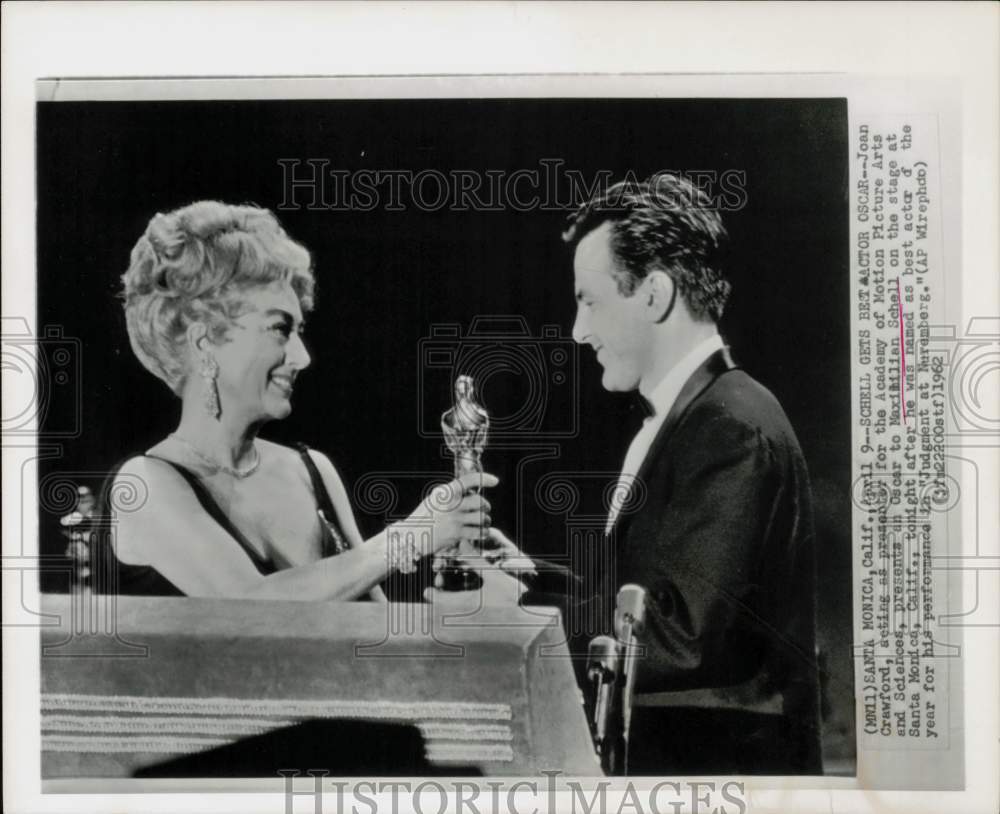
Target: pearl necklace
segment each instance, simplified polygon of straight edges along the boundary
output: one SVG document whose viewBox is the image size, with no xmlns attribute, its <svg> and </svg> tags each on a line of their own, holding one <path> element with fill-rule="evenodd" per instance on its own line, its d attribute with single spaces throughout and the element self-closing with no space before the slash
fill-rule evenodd
<svg viewBox="0 0 1000 814">
<path fill-rule="evenodd" d="M 226 473 L 238 479 L 245 479 L 254 473 L 259 467 L 261 460 L 261 456 L 257 447 L 253 445 L 254 461 L 244 468 L 236 468 L 227 466 L 204 454 L 193 444 L 176 433 L 170 433 L 168 437 L 175 439 L 182 444 L 204 463 L 215 469 Z"/>
</svg>

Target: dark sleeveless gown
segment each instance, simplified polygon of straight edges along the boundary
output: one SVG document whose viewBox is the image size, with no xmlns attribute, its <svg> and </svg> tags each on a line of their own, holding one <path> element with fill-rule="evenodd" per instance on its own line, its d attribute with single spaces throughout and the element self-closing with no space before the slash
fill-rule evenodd
<svg viewBox="0 0 1000 814">
<path fill-rule="evenodd" d="M 186 596 L 181 590 L 151 566 L 124 563 L 117 558 L 110 540 L 105 539 L 98 544 L 99 551 L 92 552 L 100 559 L 98 567 L 102 569 L 105 579 L 101 581 L 107 586 L 115 586 L 117 595 L 164 596 Z M 202 508 L 234 539 L 262 576 L 278 571 L 272 560 L 263 558 L 228 517 L 197 477 L 185 467 L 157 456 L 149 456 L 171 465 L 187 482 Z M 345 537 L 337 524 L 337 516 L 332 501 L 319 473 L 304 443 L 295 445 L 308 472 L 317 504 L 317 511 L 320 517 L 323 536 L 321 556 L 326 557 L 341 553 L 349 547 Z M 110 517 L 110 487 L 117 473 L 117 468 L 106 481 L 99 505 L 106 516 Z"/>
</svg>

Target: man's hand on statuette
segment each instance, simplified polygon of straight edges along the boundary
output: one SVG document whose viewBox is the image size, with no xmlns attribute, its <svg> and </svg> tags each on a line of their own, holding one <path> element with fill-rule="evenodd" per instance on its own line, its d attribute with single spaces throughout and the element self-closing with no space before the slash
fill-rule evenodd
<svg viewBox="0 0 1000 814">
<path fill-rule="evenodd" d="M 518 546 L 501 531 L 493 526 L 488 529 L 488 542 L 484 548 L 483 555 L 488 562 L 495 564 L 504 571 L 514 576 L 534 576 L 537 572 L 534 562 L 520 550 Z"/>
</svg>

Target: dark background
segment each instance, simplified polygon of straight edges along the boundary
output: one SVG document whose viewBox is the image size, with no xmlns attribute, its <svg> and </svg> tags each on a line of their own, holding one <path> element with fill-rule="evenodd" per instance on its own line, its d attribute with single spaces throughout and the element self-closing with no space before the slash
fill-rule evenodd
<svg viewBox="0 0 1000 814">
<path fill-rule="evenodd" d="M 60 438 L 62 455 L 40 461 L 41 482 L 61 472 L 103 474 L 124 458 L 151 445 L 176 426 L 179 405 L 166 387 L 141 367 L 130 351 L 118 293 L 131 249 L 153 214 L 205 198 L 277 208 L 283 199 L 281 159 L 328 159 L 331 170 L 540 170 L 539 159 L 558 159 L 588 181 L 605 169 L 617 180 L 630 170 L 638 179 L 660 170 L 740 170 L 746 174 L 746 207 L 723 215 L 733 245 L 729 273 L 735 289 L 721 329 L 743 366 L 778 396 L 799 436 L 813 479 L 819 540 L 819 642 L 828 665 L 826 757 L 830 771 L 853 771 L 853 685 L 850 644 L 850 417 L 846 101 L 798 100 L 430 100 L 39 103 L 38 108 L 38 326 L 61 326 L 64 337 L 78 340 L 79 390 L 53 387 L 40 434 L 80 428 L 78 437 Z M 319 303 L 306 331 L 313 365 L 298 381 L 291 418 L 265 428 L 264 436 L 283 442 L 302 440 L 330 455 L 350 488 L 371 484 L 372 473 L 386 473 L 400 493 L 392 511 L 407 515 L 419 501 L 431 473 L 449 474 L 440 439 L 429 432 L 449 403 L 451 370 L 427 365 L 425 340 L 434 325 L 457 324 L 465 333 L 476 315 L 517 315 L 536 339 L 547 325 L 560 326 L 558 336 L 524 342 L 492 368 L 477 368 L 482 400 L 508 434 L 489 447 L 484 463 L 502 482 L 491 494 L 494 521 L 531 553 L 556 555 L 565 548 L 567 518 L 534 493 L 540 479 L 555 472 L 616 474 L 635 428 L 629 398 L 602 391 L 599 366 L 588 347 L 573 351 L 569 335 L 574 315 L 571 255 L 559 239 L 567 211 L 425 212 L 404 197 L 405 211 L 277 211 L 286 231 L 313 251 Z M 43 500 L 42 553 L 58 559 L 65 545 Z M 355 496 L 363 533 L 375 533 L 386 519 L 360 491 Z M 603 509 L 586 490 L 573 518 L 603 526 Z M 539 422 L 522 419 L 526 400 L 539 406 Z M 530 375 L 518 359 L 538 361 L 542 373 Z M 464 341 L 466 352 L 498 343 Z"/>
</svg>

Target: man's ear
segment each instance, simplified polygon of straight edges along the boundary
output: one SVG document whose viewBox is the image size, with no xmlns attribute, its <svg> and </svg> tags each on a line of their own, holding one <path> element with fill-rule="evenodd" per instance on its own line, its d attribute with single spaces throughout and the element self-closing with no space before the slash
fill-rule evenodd
<svg viewBox="0 0 1000 814">
<path fill-rule="evenodd" d="M 643 294 L 647 299 L 647 307 L 652 320 L 656 322 L 664 322 L 672 311 L 676 297 L 676 286 L 674 282 L 666 272 L 661 270 L 654 270 L 649 272 L 644 282 L 644 290 Z"/>
</svg>

